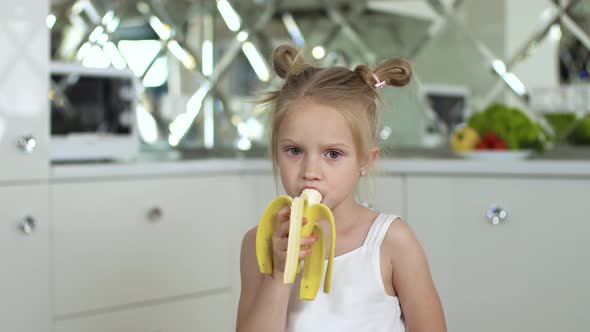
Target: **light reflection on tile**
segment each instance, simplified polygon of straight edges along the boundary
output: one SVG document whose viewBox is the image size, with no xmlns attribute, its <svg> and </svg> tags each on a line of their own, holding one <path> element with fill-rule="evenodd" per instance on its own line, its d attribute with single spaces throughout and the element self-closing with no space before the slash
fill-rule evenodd
<svg viewBox="0 0 590 332">
<path fill-rule="evenodd" d="M 11 37 L 12 41 L 22 45 L 29 42 L 28 38 L 31 36 L 34 27 L 33 23 L 26 20 L 11 20 L 5 23 L 6 31 Z"/>
<path fill-rule="evenodd" d="M 3 85 L 2 90 L 2 95 L 0 98 L 0 103 L 4 114 L 10 114 L 22 117 L 36 114 L 46 108 L 42 106 L 46 103 L 46 77 L 35 72 L 35 68 L 31 66 L 28 62 L 19 59 L 3 79 L 6 80 Z"/>
<path fill-rule="evenodd" d="M 0 58 L 0 74 L 7 70 L 9 59 L 13 59 L 16 54 L 17 49 L 16 51 L 15 47 L 11 46 L 13 44 L 6 26 L 5 23 L 0 21 L 0 45 L 2 45 L 2 55 Z M 0 87 L 0 92 L 2 88 Z M 0 81 L 0 85 L 1 87 L 1 83 Z"/>
</svg>

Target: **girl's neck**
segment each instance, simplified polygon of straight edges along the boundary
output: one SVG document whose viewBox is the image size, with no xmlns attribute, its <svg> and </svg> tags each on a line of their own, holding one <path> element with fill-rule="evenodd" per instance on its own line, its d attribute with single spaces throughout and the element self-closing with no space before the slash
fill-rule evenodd
<svg viewBox="0 0 590 332">
<path fill-rule="evenodd" d="M 342 230 L 349 229 L 356 224 L 358 224 L 359 220 L 368 215 L 371 211 L 367 208 L 363 206 L 358 203 L 353 199 L 348 199 L 336 207 L 332 209 L 332 213 L 334 217 L 335 223 L 336 232 L 338 233 Z"/>
</svg>

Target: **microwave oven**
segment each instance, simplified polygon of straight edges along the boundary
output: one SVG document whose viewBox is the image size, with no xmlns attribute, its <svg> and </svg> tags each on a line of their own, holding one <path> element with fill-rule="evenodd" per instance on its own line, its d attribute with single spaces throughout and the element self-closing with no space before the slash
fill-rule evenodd
<svg viewBox="0 0 590 332">
<path fill-rule="evenodd" d="M 50 91 L 49 95 L 50 109 L 51 132 L 49 149 L 50 159 L 55 162 L 70 161 L 129 160 L 137 157 L 140 145 L 136 122 L 136 111 L 139 96 L 137 92 L 139 87 L 137 79 L 130 69 L 120 70 L 112 68 L 88 68 L 79 64 L 52 62 L 50 66 Z"/>
</svg>

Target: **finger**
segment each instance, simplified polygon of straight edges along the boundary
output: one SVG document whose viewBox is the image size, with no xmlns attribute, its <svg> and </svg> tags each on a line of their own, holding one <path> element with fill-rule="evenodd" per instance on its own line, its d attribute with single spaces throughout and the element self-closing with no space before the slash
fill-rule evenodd
<svg viewBox="0 0 590 332">
<path fill-rule="evenodd" d="M 278 219 L 279 223 L 283 223 L 289 220 L 290 216 L 290 206 L 286 206 L 282 208 L 281 208 L 278 213 Z"/>
<path fill-rule="evenodd" d="M 307 237 L 302 238 L 300 243 L 301 243 L 302 247 L 304 245 L 311 245 L 317 241 L 317 235 L 313 234 L 311 235 L 313 236 Z"/>
<path fill-rule="evenodd" d="M 278 226 L 276 230 L 276 233 L 279 238 L 284 238 L 288 237 L 290 224 L 289 222 L 281 222 Z"/>
<path fill-rule="evenodd" d="M 273 239 L 273 247 L 275 251 L 279 252 L 286 252 L 286 251 L 288 247 L 288 238 L 286 238 L 282 237 L 284 238 L 277 238 Z"/>
<path fill-rule="evenodd" d="M 302 249 L 304 248 L 302 248 L 299 253 L 299 259 L 301 260 L 305 258 L 306 257 L 311 254 L 311 249 L 309 248 Z"/>
<path fill-rule="evenodd" d="M 286 251 L 277 251 L 279 252 L 275 252 L 275 256 L 280 260 L 278 261 L 283 261 L 283 264 L 281 265 L 284 265 L 284 261 L 286 260 L 287 255 Z"/>
</svg>

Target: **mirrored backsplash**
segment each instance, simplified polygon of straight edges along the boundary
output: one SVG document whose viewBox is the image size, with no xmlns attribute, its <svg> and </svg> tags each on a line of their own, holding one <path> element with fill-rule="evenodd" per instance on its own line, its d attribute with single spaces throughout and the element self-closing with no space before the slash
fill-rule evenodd
<svg viewBox="0 0 590 332">
<path fill-rule="evenodd" d="M 538 102 L 539 91 L 556 91 L 565 86 L 588 86 L 590 65 L 590 0 L 555 1 L 533 0 L 516 1 L 456 0 L 374 0 L 370 1 L 332 0 L 317 1 L 305 0 L 265 1 L 193 0 L 112 1 L 106 0 L 52 0 L 51 11 L 46 23 L 51 30 L 51 54 L 53 63 L 76 63 L 83 67 L 118 69 L 132 73 L 137 79 L 137 104 L 135 118 L 124 122 L 135 121 L 144 151 L 176 151 L 195 157 L 223 155 L 229 153 L 263 156 L 266 152 L 266 110 L 256 103 L 262 91 L 279 89 L 283 82 L 271 72 L 270 56 L 274 47 L 285 43 L 303 48 L 306 60 L 318 66 L 342 65 L 351 68 L 362 63 L 375 67 L 381 60 L 392 57 L 404 57 L 414 65 L 415 75 L 413 82 L 404 88 L 383 90 L 382 120 L 379 136 L 384 149 L 411 148 L 446 149 L 451 131 L 471 114 L 496 103 L 518 107 L 541 121 L 546 119 L 536 111 L 548 111 L 548 102 Z M 590 107 L 590 89 L 581 89 L 582 100 L 569 111 L 587 118 Z M 52 92 L 57 94 L 67 88 L 67 80 L 52 81 Z M 62 94 L 62 108 L 67 113 L 68 97 Z"/>
</svg>

